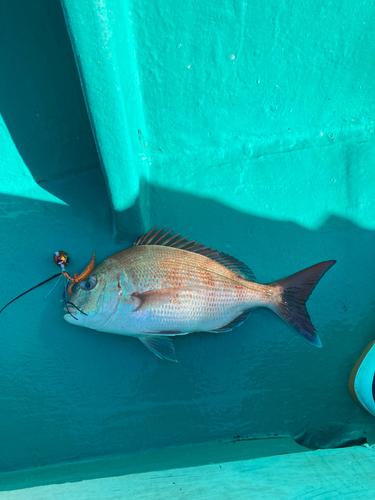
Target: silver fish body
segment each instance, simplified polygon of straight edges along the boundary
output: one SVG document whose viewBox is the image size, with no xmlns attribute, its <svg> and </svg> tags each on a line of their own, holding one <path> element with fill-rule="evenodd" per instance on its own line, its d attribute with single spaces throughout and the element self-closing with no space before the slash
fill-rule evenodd
<svg viewBox="0 0 375 500">
<path fill-rule="evenodd" d="M 82 283 L 72 297 L 71 302 L 83 312 L 69 306 L 69 313 L 63 317 L 70 323 L 109 333 L 136 336 L 159 357 L 176 361 L 172 337 L 200 331 L 213 332 L 229 331 L 243 322 L 255 307 L 267 307 L 273 310 L 308 341 L 317 346 L 322 346 L 310 321 L 304 304 L 316 283 L 335 261 L 318 264 L 291 277 L 268 285 L 256 283 L 250 269 L 236 259 L 193 242 L 186 242 L 186 238 L 171 237 L 154 229 L 137 240 L 134 246 L 111 256 L 94 269 L 90 277 Z"/>
</svg>

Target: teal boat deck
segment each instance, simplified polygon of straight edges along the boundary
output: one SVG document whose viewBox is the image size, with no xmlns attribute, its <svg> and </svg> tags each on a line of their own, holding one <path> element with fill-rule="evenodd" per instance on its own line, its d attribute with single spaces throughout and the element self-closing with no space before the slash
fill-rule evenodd
<svg viewBox="0 0 375 500">
<path fill-rule="evenodd" d="M 324 346 L 319 350 L 305 343 L 271 311 L 257 309 L 243 325 L 229 333 L 184 335 L 174 341 L 179 363 L 162 362 L 135 339 L 72 326 L 63 320 L 61 284 L 45 299 L 53 284 L 41 287 L 12 304 L 0 314 L 0 499 L 27 499 L 202 498 L 374 499 L 375 418 L 354 402 L 346 386 L 350 372 L 365 346 L 375 340 L 375 36 L 375 3 L 368 0 L 303 1 L 297 8 L 288 1 L 186 0 L 60 0 L 3 2 L 0 29 L 6 49 L 1 52 L 0 121 L 0 306 L 59 271 L 53 260 L 55 250 L 66 250 L 70 256 L 69 273 L 83 272 L 94 251 L 98 262 L 127 247 L 146 230 L 162 226 L 228 254 L 250 266 L 261 284 L 277 280 L 322 261 L 338 260 L 310 296 L 307 309 Z"/>
<path fill-rule="evenodd" d="M 327 500 L 341 499 L 352 500 L 369 500 L 374 498 L 375 478 L 375 447 L 367 445 L 348 448 L 313 451 L 206 465 L 146 472 L 142 473 L 49 485 L 0 493 L 0 500 L 49 500 L 53 498 L 75 500 L 103 499 L 110 500 L 128 499 L 157 500 L 180 499 L 209 500 L 247 500 L 252 499 L 273 500 L 277 499 L 300 500 L 314 499 Z"/>
</svg>

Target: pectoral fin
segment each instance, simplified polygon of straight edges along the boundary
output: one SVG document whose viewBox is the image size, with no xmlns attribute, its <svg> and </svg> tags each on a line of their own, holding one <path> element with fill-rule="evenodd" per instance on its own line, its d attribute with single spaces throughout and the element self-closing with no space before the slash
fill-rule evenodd
<svg viewBox="0 0 375 500">
<path fill-rule="evenodd" d="M 151 351 L 157 356 L 161 359 L 164 359 L 175 362 L 178 362 L 175 353 L 173 342 L 171 338 L 167 336 L 161 335 L 151 336 L 153 335 L 143 335 L 138 337 L 141 342 Z"/>
<path fill-rule="evenodd" d="M 134 312 L 148 307 L 155 307 L 160 306 L 169 302 L 173 300 L 184 299 L 188 294 L 192 294 L 204 290 L 204 287 L 198 286 L 192 286 L 188 287 L 173 287 L 156 290 L 151 290 L 146 292 L 140 293 L 137 292 L 132 294 L 132 297 L 136 305 Z"/>
</svg>

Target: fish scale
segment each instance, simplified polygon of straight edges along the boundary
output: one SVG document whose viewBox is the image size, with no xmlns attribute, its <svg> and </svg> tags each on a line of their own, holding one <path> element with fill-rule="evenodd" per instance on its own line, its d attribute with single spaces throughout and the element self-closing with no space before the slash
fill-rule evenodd
<svg viewBox="0 0 375 500">
<path fill-rule="evenodd" d="M 206 257 L 181 250 L 165 247 L 136 247 L 116 254 L 110 258 L 117 260 L 121 266 L 125 268 L 134 285 L 134 290 L 148 291 L 155 288 L 160 289 L 176 286 L 206 286 L 208 291 L 216 293 L 232 291 L 232 293 L 236 292 L 236 300 L 249 299 L 252 295 L 256 296 L 257 291 L 265 289 L 263 285 L 247 281 L 241 278 L 233 272 Z M 136 260 L 133 255 L 136 249 L 141 254 L 138 262 L 133 262 Z M 237 292 L 241 291 L 242 295 Z"/>
<path fill-rule="evenodd" d="M 109 257 L 93 270 L 88 279 L 80 284 L 70 301 L 75 307 L 67 305 L 70 313 L 63 318 L 71 323 L 105 332 L 138 337 L 151 351 L 161 358 L 176 361 L 172 337 L 201 331 L 216 332 L 230 330 L 244 322 L 253 308 L 266 306 L 277 314 L 308 342 L 320 348 L 321 342 L 310 320 L 305 303 L 318 281 L 336 261 L 329 261 L 318 264 L 286 278 L 266 285 L 255 282 L 252 272 L 246 265 L 225 254 L 183 238 L 153 229 L 136 241 L 134 246 Z"/>
<path fill-rule="evenodd" d="M 154 320 L 161 319 L 163 325 L 173 323 L 183 330 L 200 329 L 209 330 L 222 327 L 239 314 L 243 308 L 248 308 L 252 293 L 250 282 L 246 282 L 235 274 L 221 265 L 211 261 L 206 257 L 167 247 L 141 247 L 140 249 L 145 254 L 140 263 L 132 265 L 130 252 L 118 255 L 119 260 L 124 258 L 129 261 L 123 264 L 133 284 L 135 292 L 139 291 L 144 292 L 157 289 L 201 287 L 188 292 L 182 293 L 177 291 L 177 295 L 170 297 L 167 304 L 155 302 L 149 305 Z M 148 264 L 149 261 L 157 260 L 157 264 L 151 268 Z M 204 321 L 200 326 L 195 323 L 198 321 Z M 263 287 L 254 283 L 259 288 Z M 215 324 L 211 320 L 216 320 Z"/>
</svg>

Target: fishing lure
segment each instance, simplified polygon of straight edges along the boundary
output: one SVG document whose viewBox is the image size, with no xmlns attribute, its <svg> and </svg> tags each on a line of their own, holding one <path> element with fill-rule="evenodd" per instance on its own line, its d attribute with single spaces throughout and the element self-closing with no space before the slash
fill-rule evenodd
<svg viewBox="0 0 375 500">
<path fill-rule="evenodd" d="M 64 251 L 56 251 L 54 255 L 54 260 L 57 265 L 61 267 L 62 271 L 64 271 L 69 262 L 69 255 Z"/>
<path fill-rule="evenodd" d="M 27 293 L 52 280 L 59 276 L 59 279 L 47 295 L 48 296 L 57 285 L 62 276 L 66 277 L 66 281 L 63 293 L 63 298 L 62 298 L 65 307 L 68 305 L 72 306 L 80 312 L 85 313 L 78 308 L 74 303 L 66 300 L 66 293 L 67 291 L 70 297 L 73 295 L 73 286 L 77 284 L 79 285 L 82 281 L 86 280 L 91 273 L 95 265 L 95 252 L 93 252 L 93 256 L 89 264 L 81 274 L 74 273 L 73 278 L 65 271 L 65 269 L 69 262 L 69 256 L 67 252 L 63 251 L 56 251 L 54 254 L 54 262 L 61 268 L 61 272 L 53 275 L 53 276 L 17 296 L 5 305 L 0 311 L 0 313 L 10 304 Z M 69 287 L 67 287 L 69 280 L 71 283 Z"/>
<path fill-rule="evenodd" d="M 62 274 L 68 279 L 68 280 L 72 282 L 68 288 L 68 292 L 69 296 L 70 296 L 74 295 L 72 290 L 74 285 L 79 283 L 87 279 L 90 275 L 95 265 L 95 252 L 93 252 L 93 256 L 89 264 L 84 271 L 80 274 L 75 273 L 73 278 L 70 277 L 68 273 L 67 274 L 63 268 Z"/>
</svg>

